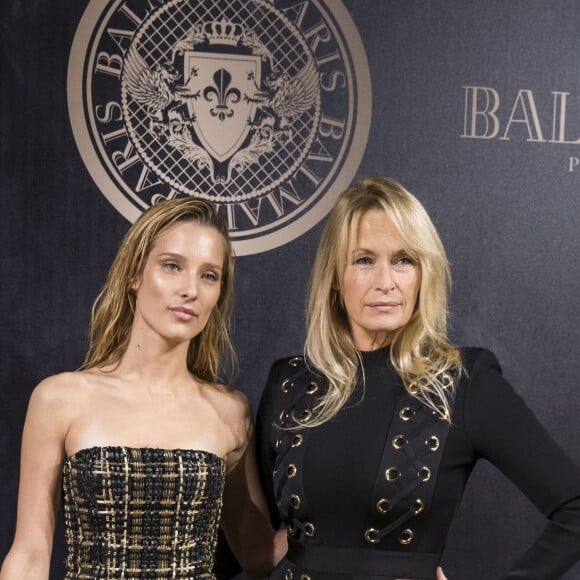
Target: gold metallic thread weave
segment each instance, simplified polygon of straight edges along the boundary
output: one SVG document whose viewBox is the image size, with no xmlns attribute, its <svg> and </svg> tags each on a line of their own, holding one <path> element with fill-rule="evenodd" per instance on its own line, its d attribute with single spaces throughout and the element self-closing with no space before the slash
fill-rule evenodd
<svg viewBox="0 0 580 580">
<path fill-rule="evenodd" d="M 188 579 L 214 580 L 212 572 L 225 476 L 225 465 L 220 457 L 205 451 L 115 447 L 95 447 L 81 450 L 66 460 L 63 471 L 64 513 L 67 551 L 65 580 Z"/>
</svg>

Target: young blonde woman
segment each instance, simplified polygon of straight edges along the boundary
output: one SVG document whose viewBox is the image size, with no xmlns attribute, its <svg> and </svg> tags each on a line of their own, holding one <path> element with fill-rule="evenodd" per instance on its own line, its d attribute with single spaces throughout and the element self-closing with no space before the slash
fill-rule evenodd
<svg viewBox="0 0 580 580">
<path fill-rule="evenodd" d="M 259 485 L 252 442 L 252 417 L 244 395 L 217 382 L 220 354 L 232 352 L 227 327 L 233 292 L 233 254 L 227 232 L 211 202 L 190 198 L 160 203 L 143 213 L 124 238 L 93 311 L 89 351 L 81 370 L 50 377 L 39 384 L 32 394 L 23 434 L 17 525 L 14 542 L 0 573 L 1 580 L 48 580 L 55 521 L 60 497 L 64 491 L 64 516 L 67 547 L 66 579 L 211 579 L 217 530 L 220 521 L 232 550 L 251 576 L 268 574 L 285 549 L 285 537 L 272 531 Z"/>
<path fill-rule="evenodd" d="M 555 580 L 580 557 L 580 476 L 577 468 L 550 437 L 501 374 L 500 366 L 491 351 L 479 348 L 455 348 L 447 338 L 447 300 L 451 276 L 443 247 L 429 216 L 416 198 L 393 180 L 376 178 L 358 182 L 340 196 L 323 231 L 312 275 L 305 354 L 274 363 L 259 409 L 257 424 L 261 472 L 274 524 L 288 529 L 289 552 L 270 578 L 278 579 L 347 580 L 435 579 L 443 574 L 438 567 L 449 527 L 474 464 L 482 457 L 494 463 L 549 519 L 543 533 L 502 579 Z"/>
</svg>

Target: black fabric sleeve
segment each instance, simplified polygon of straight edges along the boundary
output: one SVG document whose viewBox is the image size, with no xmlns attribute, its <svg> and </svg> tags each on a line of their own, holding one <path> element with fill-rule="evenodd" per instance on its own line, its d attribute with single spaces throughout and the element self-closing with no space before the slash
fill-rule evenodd
<svg viewBox="0 0 580 580">
<path fill-rule="evenodd" d="M 281 370 L 286 359 L 276 362 L 272 365 L 266 385 L 260 401 L 255 423 L 256 441 L 256 452 L 261 482 L 268 506 L 271 520 L 274 529 L 279 529 L 281 525 L 281 519 L 277 506 L 273 486 L 273 473 L 276 455 L 272 433 L 274 424 L 277 395 L 279 388 Z"/>
<path fill-rule="evenodd" d="M 479 349 L 474 355 L 467 383 L 463 411 L 463 421 L 476 453 L 490 461 L 506 475 L 535 505 L 550 520 L 541 535 L 529 549 L 502 578 L 506 580 L 553 580 L 561 577 L 580 557 L 580 474 L 578 468 L 551 437 L 522 399 L 502 376 L 501 368 L 492 352 Z"/>
</svg>

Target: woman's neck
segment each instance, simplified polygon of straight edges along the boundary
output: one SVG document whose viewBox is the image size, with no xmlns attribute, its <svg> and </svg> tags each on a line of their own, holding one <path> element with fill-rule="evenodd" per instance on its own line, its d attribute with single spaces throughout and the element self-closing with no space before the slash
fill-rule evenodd
<svg viewBox="0 0 580 580">
<path fill-rule="evenodd" d="M 191 375 L 187 366 L 187 355 L 189 342 L 182 342 L 171 344 L 157 336 L 155 340 L 142 340 L 132 337 L 126 350 L 120 360 L 110 371 L 119 378 L 124 378 L 129 381 L 144 385 L 166 385 L 166 386 L 183 384 L 184 381 L 191 380 Z"/>
</svg>

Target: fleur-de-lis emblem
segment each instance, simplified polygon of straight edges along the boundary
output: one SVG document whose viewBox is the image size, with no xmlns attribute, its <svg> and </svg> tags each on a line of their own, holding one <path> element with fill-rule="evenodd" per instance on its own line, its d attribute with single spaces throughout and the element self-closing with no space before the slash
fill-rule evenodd
<svg viewBox="0 0 580 580">
<path fill-rule="evenodd" d="M 237 89 L 233 87 L 229 87 L 232 79 L 231 75 L 227 70 L 222 68 L 213 75 L 214 85 L 206 87 L 203 92 L 204 98 L 209 102 L 217 101 L 217 105 L 211 108 L 210 112 L 213 117 L 218 117 L 220 121 L 224 121 L 225 117 L 231 118 L 234 114 L 234 110 L 230 108 L 230 104 L 234 104 L 240 101 L 241 96 L 241 92 Z"/>
</svg>

